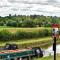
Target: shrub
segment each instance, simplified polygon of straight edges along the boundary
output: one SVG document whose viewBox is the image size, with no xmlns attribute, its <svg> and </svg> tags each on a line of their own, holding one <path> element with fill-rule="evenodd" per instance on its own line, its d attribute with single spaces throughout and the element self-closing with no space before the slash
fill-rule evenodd
<svg viewBox="0 0 60 60">
<path fill-rule="evenodd" d="M 19 25 L 16 26 L 21 27 L 22 27 L 22 23 L 20 22 L 16 23 Z"/>
<path fill-rule="evenodd" d="M 15 21 L 9 21 L 5 24 L 8 26 L 17 27 L 17 22 Z"/>
<path fill-rule="evenodd" d="M 18 32 L 15 33 L 15 35 L 17 39 L 21 39 L 25 37 L 25 32 L 16 31 Z"/>
<path fill-rule="evenodd" d="M 2 20 L 0 23 L 0 26 L 4 26 L 4 22 Z"/>
<path fill-rule="evenodd" d="M 49 31 L 45 29 L 43 32 L 45 33 L 43 33 L 45 37 L 46 36 L 49 36 Z"/>
<path fill-rule="evenodd" d="M 2 30 L 1 32 L 0 30 L 0 40 L 5 40 L 3 41 L 11 40 L 11 38 L 12 34 L 6 30 Z"/>
<path fill-rule="evenodd" d="M 44 30 L 32 31 L 28 32 L 30 31 L 26 32 L 28 31 L 17 31 L 16 33 L 12 33 L 6 30 L 4 30 L 0 31 L 0 40 L 2 40 L 7 41 L 12 40 L 25 39 L 35 38 L 44 37 L 51 36 L 51 31 L 50 31 L 46 29 L 42 29 Z"/>
<path fill-rule="evenodd" d="M 16 38 L 18 39 L 20 39 L 27 38 L 25 39 L 30 38 L 34 38 L 36 34 L 37 33 L 29 32 L 25 32 L 17 31 L 16 34 Z"/>
<path fill-rule="evenodd" d="M 22 27 L 35 27 L 37 25 L 31 20 L 24 20 L 22 23 Z"/>
<path fill-rule="evenodd" d="M 24 32 L 18 31 L 14 34 L 16 34 L 16 38 L 18 39 L 29 38 L 33 38 L 44 37 L 51 36 L 51 32 L 50 32 L 47 30 L 42 30 L 40 31 L 28 32 Z"/>
</svg>

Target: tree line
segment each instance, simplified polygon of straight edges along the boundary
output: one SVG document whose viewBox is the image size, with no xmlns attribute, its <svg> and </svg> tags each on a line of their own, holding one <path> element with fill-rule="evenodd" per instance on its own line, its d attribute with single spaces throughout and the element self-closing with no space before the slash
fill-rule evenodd
<svg viewBox="0 0 60 60">
<path fill-rule="evenodd" d="M 24 16 L 26 15 L 16 15 L 16 14 L 12 16 L 10 13 L 9 16 L 3 17 L 0 16 L 0 26 L 5 26 L 18 27 L 44 27 L 42 26 L 47 27 L 52 27 L 50 26 L 54 23 L 59 23 L 60 25 L 59 21 L 60 23 L 60 17 L 53 16 L 55 17 L 50 16 L 36 15 Z"/>
</svg>

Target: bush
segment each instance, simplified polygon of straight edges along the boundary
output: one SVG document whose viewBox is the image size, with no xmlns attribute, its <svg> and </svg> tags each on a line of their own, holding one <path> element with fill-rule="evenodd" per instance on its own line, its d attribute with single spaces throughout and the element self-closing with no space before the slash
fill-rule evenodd
<svg viewBox="0 0 60 60">
<path fill-rule="evenodd" d="M 51 36 L 52 35 L 50 30 L 45 29 L 41 31 L 39 31 L 39 37 L 44 37 Z"/>
<path fill-rule="evenodd" d="M 5 24 L 8 26 L 17 27 L 17 22 L 15 21 L 9 21 Z"/>
<path fill-rule="evenodd" d="M 15 34 L 16 38 L 19 39 L 25 38 L 26 35 L 25 32 L 23 32 L 17 31 Z"/>
<path fill-rule="evenodd" d="M 41 37 L 44 37 L 44 31 L 42 30 L 43 31 L 39 31 L 39 35 L 37 36 Z"/>
<path fill-rule="evenodd" d="M 0 30 L 0 40 L 7 41 L 7 40 L 11 40 L 12 34 L 6 30 L 2 30 L 1 32 Z"/>
<path fill-rule="evenodd" d="M 16 38 L 19 39 L 20 39 L 27 38 L 25 39 L 29 38 L 33 38 L 44 37 L 51 36 L 51 32 L 50 32 L 47 30 L 41 30 L 43 31 L 39 31 L 29 32 L 24 32 L 18 31 L 14 34 L 16 34 Z"/>
<path fill-rule="evenodd" d="M 37 37 L 36 32 L 25 32 L 17 31 L 16 34 L 16 38 L 18 39 L 20 39 L 27 38 L 25 39 L 30 38 L 36 38 Z"/>
<path fill-rule="evenodd" d="M 35 27 L 37 25 L 31 20 L 24 20 L 22 23 L 22 27 Z"/>
<path fill-rule="evenodd" d="M 51 31 L 50 33 L 46 28 L 44 31 L 44 36 L 50 36 L 51 35 Z"/>
<path fill-rule="evenodd" d="M 4 22 L 2 20 L 0 23 L 0 26 L 4 26 Z"/>
<path fill-rule="evenodd" d="M 51 27 L 51 24 L 45 24 L 44 27 Z"/>
<path fill-rule="evenodd" d="M 22 27 L 22 23 L 20 22 L 19 21 L 17 26 L 19 27 Z"/>
<path fill-rule="evenodd" d="M 32 31 L 28 32 L 30 31 L 26 32 L 27 31 L 17 31 L 16 33 L 12 33 L 6 30 L 4 30 L 0 31 L 0 40 L 2 40 L 6 41 L 13 40 L 24 39 L 28 39 L 35 38 L 44 37 L 51 36 L 51 31 L 50 31 L 46 29 L 42 29 L 44 30 Z"/>
</svg>

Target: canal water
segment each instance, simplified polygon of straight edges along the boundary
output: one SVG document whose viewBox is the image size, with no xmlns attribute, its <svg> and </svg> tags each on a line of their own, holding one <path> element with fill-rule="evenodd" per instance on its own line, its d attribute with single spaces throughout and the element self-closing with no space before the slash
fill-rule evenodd
<svg viewBox="0 0 60 60">
<path fill-rule="evenodd" d="M 54 54 L 53 47 L 54 46 L 52 46 L 48 47 L 48 48 L 44 50 L 44 58 L 46 56 L 53 55 Z M 56 53 L 59 54 L 60 54 L 60 44 L 58 45 L 56 45 Z"/>
</svg>

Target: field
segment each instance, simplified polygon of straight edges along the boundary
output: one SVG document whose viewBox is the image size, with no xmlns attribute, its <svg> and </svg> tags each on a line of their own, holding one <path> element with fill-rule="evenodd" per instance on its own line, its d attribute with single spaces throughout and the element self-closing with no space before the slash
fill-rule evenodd
<svg viewBox="0 0 60 60">
<path fill-rule="evenodd" d="M 45 37 L 41 38 L 40 36 L 40 38 L 36 38 L 26 39 L 14 40 L 4 41 L 0 41 L 0 46 L 4 46 L 5 44 L 9 42 L 10 43 L 14 43 L 18 45 L 20 49 L 21 48 L 24 48 L 25 46 L 30 47 L 41 46 L 45 48 L 46 47 L 50 46 L 52 44 L 52 40 L 53 40 L 51 36 L 49 37 Z M 7 30 L 13 33 L 14 33 L 19 30 L 20 31 L 29 32 L 33 32 L 45 29 L 47 29 L 51 31 L 51 28 L 49 26 L 48 28 L 46 27 L 47 28 L 43 27 L 31 28 L 20 28 L 10 27 L 6 27 L 2 26 L 4 27 L 0 26 L 0 31 L 3 30 Z"/>
<path fill-rule="evenodd" d="M 7 30 L 11 32 L 15 32 L 19 30 L 20 31 L 29 32 L 33 31 L 31 32 L 36 31 L 37 31 L 45 29 L 51 30 L 51 28 L 50 27 L 46 28 L 48 27 L 43 27 L 31 28 L 20 28 L 12 27 L 8 27 L 2 26 L 4 27 L 0 26 L 0 31 L 3 30 Z"/>
</svg>

